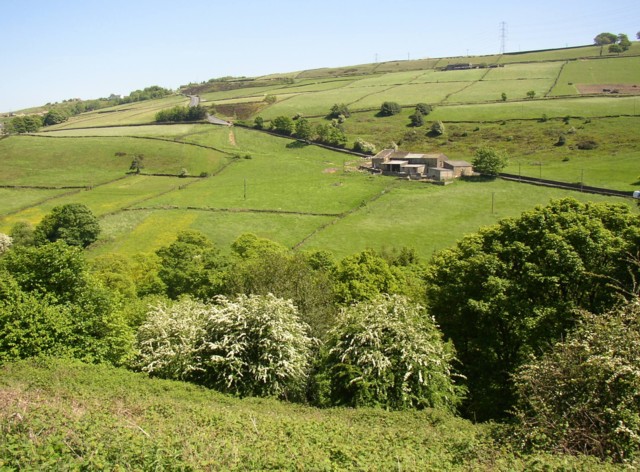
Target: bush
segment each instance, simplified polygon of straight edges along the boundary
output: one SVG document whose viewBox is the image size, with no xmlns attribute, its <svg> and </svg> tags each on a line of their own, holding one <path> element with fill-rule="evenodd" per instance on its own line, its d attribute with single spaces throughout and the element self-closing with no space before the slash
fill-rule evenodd
<svg viewBox="0 0 640 472">
<path fill-rule="evenodd" d="M 400 113 L 402 109 L 400 105 L 398 103 L 394 102 L 387 102 L 389 101 L 382 103 L 379 113 L 380 116 L 391 116 Z"/>
<path fill-rule="evenodd" d="M 415 109 L 420 112 L 423 116 L 427 116 L 428 114 L 432 112 L 433 108 L 431 105 L 424 103 L 418 103 Z"/>
<path fill-rule="evenodd" d="M 264 120 L 261 116 L 257 116 L 254 120 L 254 128 L 259 129 L 263 129 L 264 127 Z"/>
<path fill-rule="evenodd" d="M 307 336 L 307 326 L 299 320 L 297 309 L 290 300 L 283 300 L 269 294 L 265 296 L 253 295 L 240 295 L 234 301 L 218 296 L 216 305 L 211 308 L 207 322 L 205 338 L 198 351 L 203 371 L 198 377 L 201 384 L 226 392 L 247 396 L 274 396 L 291 399 L 303 398 L 308 372 L 309 360 L 313 339 Z"/>
<path fill-rule="evenodd" d="M 339 104 L 335 104 L 331 107 L 330 112 L 328 115 L 328 118 L 333 118 L 338 119 L 341 115 L 345 117 L 345 118 L 349 118 L 350 116 L 351 115 L 347 105 L 343 103 Z"/>
<path fill-rule="evenodd" d="M 518 396 L 516 415 L 520 423 L 521 435 L 529 445 L 559 452 L 575 454 L 585 453 L 622 462 L 633 461 L 640 454 L 640 302 L 636 299 L 623 307 L 604 315 L 584 314 L 576 331 L 568 335 L 566 341 L 556 344 L 552 351 L 520 369 L 515 378 Z"/>
<path fill-rule="evenodd" d="M 598 145 L 596 141 L 592 140 L 581 140 L 577 145 L 578 149 L 585 150 L 591 150 L 596 149 Z"/>
<path fill-rule="evenodd" d="M 452 344 L 443 342 L 441 333 L 433 320 L 421 306 L 412 304 L 405 297 L 382 295 L 369 302 L 363 302 L 343 310 L 336 327 L 332 330 L 322 363 L 319 385 L 329 384 L 330 404 L 355 407 L 378 406 L 394 410 L 431 407 L 454 411 L 461 400 L 462 390 L 453 383 L 451 364 L 454 358 L 454 350 Z"/>
<path fill-rule="evenodd" d="M 149 310 L 146 321 L 139 328 L 137 334 L 137 345 L 138 353 L 134 363 L 139 369 L 152 375 L 168 379 L 189 380 L 193 378 L 194 372 L 202 370 L 197 354 L 197 350 L 201 344 L 204 336 L 208 310 L 204 304 L 186 298 L 174 304 L 160 303 Z"/>
<path fill-rule="evenodd" d="M 374 144 L 367 142 L 360 138 L 357 138 L 353 146 L 354 151 L 372 155 L 376 153 L 376 148 Z"/>
<path fill-rule="evenodd" d="M 423 114 L 418 110 L 416 110 L 414 114 L 410 115 L 410 119 L 412 127 L 420 127 L 424 125 L 424 121 Z"/>
<path fill-rule="evenodd" d="M 445 134 L 446 130 L 444 123 L 441 121 L 437 121 L 432 124 L 432 125 L 430 129 L 431 134 L 439 136 Z"/>
<path fill-rule="evenodd" d="M 271 129 L 277 133 L 287 135 L 291 135 L 294 131 L 294 125 L 293 121 L 290 117 L 286 116 L 278 116 L 271 121 Z"/>
</svg>

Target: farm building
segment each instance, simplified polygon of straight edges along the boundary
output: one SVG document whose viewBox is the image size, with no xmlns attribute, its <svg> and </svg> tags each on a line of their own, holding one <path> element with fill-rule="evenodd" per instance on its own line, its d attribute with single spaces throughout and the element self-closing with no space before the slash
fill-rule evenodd
<svg viewBox="0 0 640 472">
<path fill-rule="evenodd" d="M 457 160 L 450 160 L 445 154 L 422 154 L 405 152 L 392 149 L 386 149 L 371 158 L 372 168 L 377 170 L 386 175 L 395 175 L 403 177 L 408 177 L 412 179 L 429 179 L 439 181 L 445 181 L 473 174 L 472 166 L 469 162 Z"/>
</svg>

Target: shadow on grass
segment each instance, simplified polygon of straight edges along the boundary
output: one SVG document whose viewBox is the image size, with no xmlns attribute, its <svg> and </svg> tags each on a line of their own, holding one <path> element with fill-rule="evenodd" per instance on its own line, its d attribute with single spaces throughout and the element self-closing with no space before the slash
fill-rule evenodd
<svg viewBox="0 0 640 472">
<path fill-rule="evenodd" d="M 306 141 L 305 141 L 296 140 L 291 142 L 286 145 L 286 148 L 291 149 L 297 149 L 304 148 L 310 145 L 310 143 Z"/>
</svg>

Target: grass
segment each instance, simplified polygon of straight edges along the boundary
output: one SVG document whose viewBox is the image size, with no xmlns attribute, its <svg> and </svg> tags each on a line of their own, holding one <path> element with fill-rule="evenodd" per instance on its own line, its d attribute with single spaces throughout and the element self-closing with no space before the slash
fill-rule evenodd
<svg viewBox="0 0 640 472">
<path fill-rule="evenodd" d="M 147 123 L 151 123 L 155 121 L 155 116 L 158 111 L 178 105 L 186 106 L 190 100 L 180 94 L 160 99 L 137 102 L 121 105 L 114 107 L 102 109 L 72 117 L 67 122 L 52 126 L 46 128 L 49 130 L 57 130 L 82 127 L 116 126 Z"/>
<path fill-rule="evenodd" d="M 588 85 L 593 84 L 597 85 L 630 84 L 635 84 L 640 86 L 640 60 L 635 57 L 625 57 L 627 58 L 606 59 L 595 61 L 573 61 L 566 64 L 558 81 L 558 85 L 553 90 L 552 95 L 579 94 L 576 85 Z"/>
<path fill-rule="evenodd" d="M 190 173 L 197 175 L 201 172 L 212 172 L 218 169 L 224 160 L 223 156 L 212 150 L 163 141 L 125 138 L 114 139 L 110 137 L 84 138 L 69 137 L 64 139 L 59 139 L 31 136 L 14 136 L 0 141 L 0 164 L 4 170 L 0 178 L 0 185 L 94 186 L 122 176 L 127 172 L 134 154 L 144 154 L 145 173 L 179 173 L 182 168 L 187 168 Z M 117 152 L 126 154 L 123 156 L 116 156 Z"/>
<path fill-rule="evenodd" d="M 40 359 L 6 364 L 0 368 L 0 467 L 4 470 L 370 470 L 541 470 L 562 468 L 566 470 L 622 470 L 589 458 L 557 455 L 516 455 L 507 444 L 501 444 L 492 438 L 500 431 L 491 425 L 479 425 L 436 411 L 388 412 L 372 409 L 318 409 L 266 399 L 238 399 L 184 383 L 151 379 L 144 375 L 110 367 L 85 365 L 78 362 Z"/>
<path fill-rule="evenodd" d="M 626 200 L 565 191 L 498 180 L 478 183 L 460 181 L 445 187 L 427 185 L 416 182 L 405 182 L 394 188 L 379 199 L 313 236 L 303 245 L 301 249 L 327 249 L 340 256 L 345 256 L 368 247 L 374 249 L 395 248 L 402 246 L 415 248 L 420 255 L 427 259 L 436 251 L 452 246 L 465 235 L 476 232 L 480 227 L 494 224 L 504 217 L 514 217 L 538 204 L 546 204 L 552 199 L 569 196 L 584 201 L 624 202 Z"/>
</svg>

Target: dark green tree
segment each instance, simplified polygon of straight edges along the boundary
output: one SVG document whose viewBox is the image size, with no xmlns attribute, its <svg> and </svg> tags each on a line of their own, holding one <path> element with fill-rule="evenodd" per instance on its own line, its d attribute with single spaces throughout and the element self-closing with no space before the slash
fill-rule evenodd
<svg viewBox="0 0 640 472">
<path fill-rule="evenodd" d="M 144 167 L 144 155 L 142 154 L 135 154 L 133 157 L 129 170 L 136 173 L 137 174 L 139 174 Z"/>
<path fill-rule="evenodd" d="M 264 127 L 264 120 L 261 116 L 257 116 L 254 120 L 254 128 L 259 129 L 263 129 Z"/>
<path fill-rule="evenodd" d="M 504 91 L 501 95 L 501 100 L 503 101 L 507 101 L 507 95 Z"/>
<path fill-rule="evenodd" d="M 156 252 L 160 259 L 160 268 L 158 272 L 158 276 L 166 286 L 166 293 L 170 298 L 175 299 L 182 295 L 189 294 L 201 299 L 207 300 L 222 292 L 227 261 L 224 257 L 220 255 L 219 251 L 205 235 L 197 231 L 189 230 L 179 232 L 176 240 L 168 246 L 163 247 Z"/>
<path fill-rule="evenodd" d="M 508 162 L 508 157 L 504 152 L 498 151 L 491 148 L 486 148 L 482 147 L 476 151 L 472 164 L 475 171 L 483 175 L 494 177 L 498 176 L 502 171 Z"/>
<path fill-rule="evenodd" d="M 617 42 L 623 52 L 628 50 L 630 48 L 631 44 L 631 43 L 627 35 L 622 33 L 618 35 L 618 37 Z"/>
<path fill-rule="evenodd" d="M 334 104 L 331 108 L 329 115 L 328 113 L 328 118 L 333 118 L 338 119 L 341 115 L 345 117 L 345 118 L 349 118 L 351 115 L 347 105 L 343 103 L 339 103 L 341 104 Z"/>
<path fill-rule="evenodd" d="M 417 110 L 409 117 L 411 121 L 411 125 L 414 127 L 420 127 L 424 125 L 424 120 L 423 115 L 420 111 L 420 110 L 415 109 Z"/>
<path fill-rule="evenodd" d="M 427 278 L 427 289 L 430 311 L 435 316 L 447 337 L 452 339 L 456 347 L 469 388 L 468 414 L 483 419 L 499 417 L 512 408 L 514 399 L 512 375 L 530 354 L 540 354 L 574 326 L 576 309 L 581 308 L 596 313 L 603 313 L 618 300 L 621 292 L 632 292 L 637 275 L 629 273 L 628 254 L 637 252 L 640 224 L 627 205 L 581 203 L 572 199 L 563 199 L 524 213 L 520 217 L 502 220 L 499 224 L 466 237 L 455 246 L 434 256 Z"/>
<path fill-rule="evenodd" d="M 290 117 L 286 116 L 278 116 L 271 121 L 271 129 L 277 133 L 289 136 L 293 133 L 294 129 L 294 122 Z"/>
<path fill-rule="evenodd" d="M 66 113 L 61 110 L 53 109 L 48 112 L 45 116 L 43 120 L 43 125 L 48 126 L 58 124 L 67 121 L 69 117 Z"/>
<path fill-rule="evenodd" d="M 35 228 L 34 237 L 36 244 L 43 244 L 60 240 L 64 241 L 69 245 L 73 246 L 86 247 L 96 241 L 100 232 L 100 228 L 98 220 L 89 209 L 83 204 L 74 203 L 55 207 L 41 221 Z"/>
<path fill-rule="evenodd" d="M 433 108 L 431 105 L 424 103 L 418 103 L 416 106 L 416 111 L 420 111 L 420 113 L 424 116 L 426 116 L 432 112 Z"/>
<path fill-rule="evenodd" d="M 381 106 L 379 113 L 380 116 L 391 116 L 400 113 L 402 109 L 400 105 L 396 102 L 385 101 Z"/>
<path fill-rule="evenodd" d="M 599 34 L 594 38 L 594 44 L 599 46 L 612 44 L 616 42 L 618 40 L 618 36 L 612 33 L 604 32 Z"/>
<path fill-rule="evenodd" d="M 299 118 L 295 124 L 295 135 L 298 139 L 305 140 L 310 140 L 313 134 L 313 130 L 309 121 L 305 118 Z"/>
</svg>

